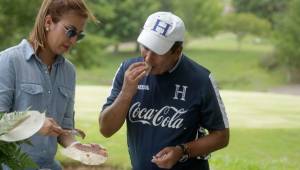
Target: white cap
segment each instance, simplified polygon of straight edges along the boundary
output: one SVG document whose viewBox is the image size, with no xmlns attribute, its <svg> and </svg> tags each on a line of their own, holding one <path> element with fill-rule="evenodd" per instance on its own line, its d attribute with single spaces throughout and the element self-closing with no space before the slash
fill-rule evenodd
<svg viewBox="0 0 300 170">
<path fill-rule="evenodd" d="M 176 41 L 180 41 L 183 42 L 184 40 L 185 27 L 183 21 L 178 17 L 170 12 L 157 12 L 152 14 L 147 18 L 147 19 L 144 25 L 143 29 L 138 38 L 137 41 L 148 48 L 152 51 L 160 55 L 162 55 L 168 52 L 172 46 Z"/>
</svg>

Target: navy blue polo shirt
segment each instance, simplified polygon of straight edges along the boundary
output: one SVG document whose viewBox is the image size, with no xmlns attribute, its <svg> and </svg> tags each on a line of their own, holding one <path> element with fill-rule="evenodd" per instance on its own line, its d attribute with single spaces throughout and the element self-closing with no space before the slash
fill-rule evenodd
<svg viewBox="0 0 300 170">
<path fill-rule="evenodd" d="M 172 146 L 192 141 L 204 135 L 202 129 L 211 130 L 220 130 L 228 127 L 228 121 L 224 106 L 219 94 L 217 87 L 209 71 L 184 55 L 182 55 L 175 68 L 168 72 L 161 75 L 149 75 L 143 78 L 139 83 L 137 92 L 132 101 L 126 118 L 127 128 L 127 136 L 128 148 L 131 160 L 133 170 L 153 170 L 160 169 L 157 165 L 151 162 L 152 156 L 156 154 L 165 147 Z M 103 107 L 103 109 L 112 104 L 118 95 L 122 87 L 125 72 L 130 65 L 136 62 L 144 61 L 142 57 L 138 57 L 123 62 L 119 68 L 114 79 L 111 93 Z M 183 163 L 178 163 L 171 169 L 180 170 L 187 169 L 191 170 L 196 169 L 208 169 L 208 164 L 207 160 L 195 158 L 191 158 Z"/>
</svg>

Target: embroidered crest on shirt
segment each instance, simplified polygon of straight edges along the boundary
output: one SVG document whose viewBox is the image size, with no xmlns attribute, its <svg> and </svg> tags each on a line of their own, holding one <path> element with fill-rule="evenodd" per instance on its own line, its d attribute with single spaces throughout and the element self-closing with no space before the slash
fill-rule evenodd
<svg viewBox="0 0 300 170">
<path fill-rule="evenodd" d="M 175 93 L 173 99 L 176 100 L 180 100 L 185 101 L 186 89 L 187 91 L 188 86 L 185 86 L 181 85 L 183 86 L 176 84 L 175 83 L 176 90 L 175 88 Z"/>
<path fill-rule="evenodd" d="M 149 90 L 149 86 L 147 85 L 138 85 L 138 90 Z"/>
</svg>

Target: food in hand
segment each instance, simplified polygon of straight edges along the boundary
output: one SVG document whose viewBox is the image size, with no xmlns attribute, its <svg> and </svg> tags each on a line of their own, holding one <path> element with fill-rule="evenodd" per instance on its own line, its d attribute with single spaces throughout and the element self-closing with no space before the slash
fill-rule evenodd
<svg viewBox="0 0 300 170">
<path fill-rule="evenodd" d="M 92 165 L 98 165 L 104 163 L 107 159 L 107 153 L 105 149 L 99 145 L 97 144 L 77 144 L 68 147 L 64 149 L 61 150 L 62 154 L 72 159 L 82 162 L 83 164 Z"/>
<path fill-rule="evenodd" d="M 64 129 L 65 133 L 69 133 L 69 134 L 81 137 L 83 139 L 84 139 L 86 135 L 82 130 L 78 129 Z"/>
<path fill-rule="evenodd" d="M 145 62 L 144 61 L 146 70 L 146 75 L 150 75 L 149 74 L 151 71 L 152 67 L 149 63 Z"/>
</svg>

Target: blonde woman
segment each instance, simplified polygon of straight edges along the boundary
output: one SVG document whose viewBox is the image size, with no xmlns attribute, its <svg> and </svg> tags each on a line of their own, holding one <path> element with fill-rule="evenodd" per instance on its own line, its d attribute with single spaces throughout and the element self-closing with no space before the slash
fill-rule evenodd
<svg viewBox="0 0 300 170">
<path fill-rule="evenodd" d="M 97 145 L 82 145 L 76 141 L 74 137 L 64 129 L 74 129 L 74 109 L 75 77 L 75 69 L 71 62 L 62 56 L 67 51 L 79 40 L 84 37 L 84 29 L 87 19 L 92 16 L 83 0 L 44 0 L 37 15 L 34 26 L 28 40 L 24 39 L 17 45 L 5 50 L 0 53 L 0 112 L 20 111 L 25 110 L 29 107 L 33 110 L 37 110 L 41 112 L 46 111 L 46 120 L 39 132 L 30 138 L 33 145 L 22 145 L 21 148 L 25 152 L 38 164 L 39 168 L 46 168 L 54 170 L 61 170 L 59 162 L 54 159 L 57 151 L 57 143 L 61 144 L 64 148 L 70 145 L 78 145 L 79 148 L 88 150 L 90 146 L 93 150 L 105 152 Z"/>
</svg>

